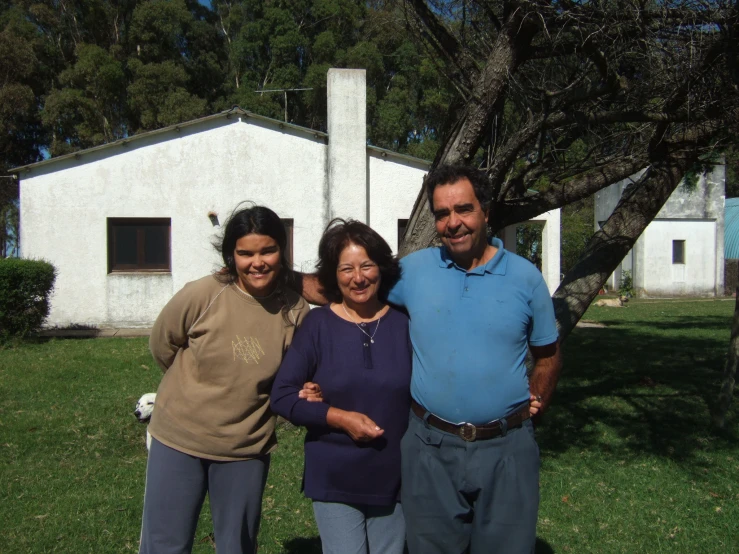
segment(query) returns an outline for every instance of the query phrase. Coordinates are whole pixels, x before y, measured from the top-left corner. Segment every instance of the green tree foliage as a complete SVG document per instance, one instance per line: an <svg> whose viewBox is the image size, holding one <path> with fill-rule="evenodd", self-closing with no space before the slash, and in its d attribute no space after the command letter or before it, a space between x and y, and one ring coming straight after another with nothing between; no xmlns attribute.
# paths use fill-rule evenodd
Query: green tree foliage
<svg viewBox="0 0 739 554"><path fill-rule="evenodd" d="M135 134L211 114L238 105L255 113L326 131L326 74L330 67L362 68L367 71L368 139L371 144L428 159L434 158L453 93L432 54L415 43L408 32L403 3L390 0L214 0L207 7L194 0L11 0L0 4L0 171L6 176L9 168L103 144ZM17 201L17 183L5 178L0 183L0 210ZM13 240L14 230L0 229L2 241ZM12 228L15 218L4 218Z"/></svg>
<svg viewBox="0 0 739 554"><path fill-rule="evenodd" d="M571 270L584 252L589 241L594 233L594 199L592 196L583 200L564 206L561 212L561 271L564 275Z"/></svg>
<svg viewBox="0 0 739 554"><path fill-rule="evenodd" d="M736 146L732 146L725 151L726 171L726 197L729 198L739 197L739 150Z"/></svg>
<svg viewBox="0 0 739 554"><path fill-rule="evenodd" d="M406 32L404 15L398 3L366 3L353 0L286 0L270 3L260 1L232 2L215 0L212 7L217 16L217 25L226 39L228 54L227 104L238 105L266 116L283 119L287 113L287 121L321 130L326 130L326 72L331 67L362 68L367 71L368 135L371 144L424 157L433 157L438 146L438 130L445 118L450 97L447 83L438 73L432 60L416 46ZM310 89L285 92L264 92L284 89Z"/></svg>
<svg viewBox="0 0 739 554"><path fill-rule="evenodd" d="M117 60L106 50L96 45L81 43L77 48L75 61L70 67L62 71L58 77L59 88L54 88L47 94L41 121L52 133L51 151L56 154L96 145L121 138L126 132L124 93L126 82L123 64Z"/></svg>

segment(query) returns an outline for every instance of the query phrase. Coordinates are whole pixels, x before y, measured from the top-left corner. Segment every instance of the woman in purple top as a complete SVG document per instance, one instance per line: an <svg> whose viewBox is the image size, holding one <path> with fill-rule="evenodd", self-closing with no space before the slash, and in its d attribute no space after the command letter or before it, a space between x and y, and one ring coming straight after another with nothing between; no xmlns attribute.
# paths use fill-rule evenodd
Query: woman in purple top
<svg viewBox="0 0 739 554"><path fill-rule="evenodd" d="M271 404L274 411L296 424L307 426L305 443L304 492L312 501L324 554L403 554L405 525L399 501L400 481L400 441L407 427L410 404L411 351L407 316L386 304L387 293L400 275L399 265L387 243L367 225L356 221L334 220L322 237L319 247L318 277L324 293L333 302L308 314L284 358L272 390ZM301 391L308 380L320 386L323 402L310 402Z"/></svg>

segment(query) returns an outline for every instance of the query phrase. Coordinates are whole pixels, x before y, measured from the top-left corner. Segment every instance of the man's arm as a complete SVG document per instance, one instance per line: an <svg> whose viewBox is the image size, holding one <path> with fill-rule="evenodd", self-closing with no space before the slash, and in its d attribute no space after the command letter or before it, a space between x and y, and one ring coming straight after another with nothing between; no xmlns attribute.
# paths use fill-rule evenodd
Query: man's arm
<svg viewBox="0 0 739 554"><path fill-rule="evenodd" d="M560 374L562 366L561 351L559 345L559 341L551 344L542 346L531 346L530 349L535 361L534 367L529 377L529 386L532 396L541 396L541 405L539 412L543 411L550 405Z"/></svg>
<svg viewBox="0 0 739 554"><path fill-rule="evenodd" d="M323 294L322 288L319 282L317 275L313 274L307 274L299 272L293 270L289 270L288 286L293 290L299 294L308 302L315 305L324 305L330 302Z"/></svg>

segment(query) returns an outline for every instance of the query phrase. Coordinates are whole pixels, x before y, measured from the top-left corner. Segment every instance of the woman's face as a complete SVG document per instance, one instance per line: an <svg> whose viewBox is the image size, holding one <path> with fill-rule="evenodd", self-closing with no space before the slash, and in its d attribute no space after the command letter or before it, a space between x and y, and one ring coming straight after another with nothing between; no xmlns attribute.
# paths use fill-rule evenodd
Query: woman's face
<svg viewBox="0 0 739 554"><path fill-rule="evenodd" d="M337 279L339 288L343 298L347 301L357 304L365 303L376 298L378 293L381 280L379 268L375 262L371 260L363 247L350 242L340 253L337 269Z"/></svg>
<svg viewBox="0 0 739 554"><path fill-rule="evenodd" d="M281 269L280 254L280 249L276 240L269 236L257 234L248 234L237 240L233 255L238 279L237 283L244 291L253 296L265 296L273 292L277 284L277 278Z"/></svg>

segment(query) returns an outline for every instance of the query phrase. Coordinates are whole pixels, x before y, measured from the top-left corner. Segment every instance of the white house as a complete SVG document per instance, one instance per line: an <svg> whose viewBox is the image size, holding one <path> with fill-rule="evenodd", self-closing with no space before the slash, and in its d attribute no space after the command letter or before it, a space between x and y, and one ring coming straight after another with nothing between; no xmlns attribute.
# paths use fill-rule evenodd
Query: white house
<svg viewBox="0 0 739 554"><path fill-rule="evenodd" d="M368 223L397 249L399 231L408 219L430 163L366 145L365 71L331 69L328 74L328 134L266 118L237 109L15 169L20 178L21 256L29 258L43 258L55 264L58 273L48 325L82 324L103 327L149 327L167 300L187 282L217 269L220 259L212 246L221 224L238 203L247 200L268 206L284 218L291 236L291 258L297 270L313 271L320 235L333 217L354 218ZM559 285L559 223L549 226L551 247L548 280L551 291Z"/></svg>
<svg viewBox="0 0 739 554"><path fill-rule="evenodd" d="M642 296L666 297L679 296L722 296L724 292L724 221L725 165L715 165L712 170L699 176L696 184L690 185L681 182L654 219L647 227L623 261L609 279L607 285L612 289L619 289L626 271L630 272L636 294ZM640 172L597 193L595 199L595 231L611 215L626 186L641 176Z"/></svg>

